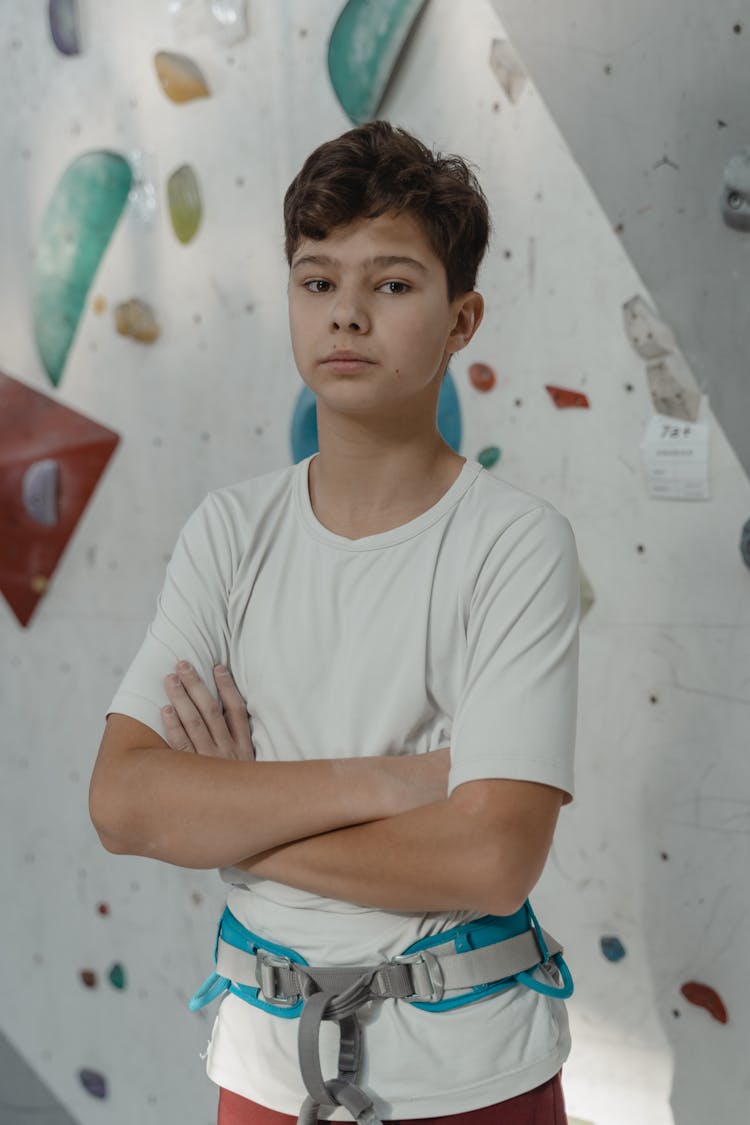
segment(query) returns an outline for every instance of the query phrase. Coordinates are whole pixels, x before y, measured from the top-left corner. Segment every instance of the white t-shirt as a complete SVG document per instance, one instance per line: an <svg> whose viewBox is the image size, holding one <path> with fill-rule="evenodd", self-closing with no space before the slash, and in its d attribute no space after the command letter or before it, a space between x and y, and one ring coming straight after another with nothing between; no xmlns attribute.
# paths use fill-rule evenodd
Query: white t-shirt
<svg viewBox="0 0 750 1125"><path fill-rule="evenodd" d="M138 718L166 738L159 709L168 702L162 682L179 658L191 661L217 699L211 666L225 662L246 702L257 761L423 753L451 745L449 792L470 779L520 778L560 787L572 799L578 680L579 566L573 528L551 504L498 479L470 458L446 494L426 512L400 527L354 540L331 532L314 515L308 489L309 457L294 465L212 491L190 515L178 538L148 632L108 709ZM566 1004L519 986L472 1004L440 1012L425 1012L402 1000L374 1000L358 1013L363 1029L363 1058L357 1082L366 1089L382 1119L406 1119L460 1113L515 1097L556 1075L571 1051ZM313 965L373 964L400 953L415 941L482 915L483 911L411 912L383 910L325 898L229 867L219 871L230 887L226 903L237 918L260 936L300 952ZM207 1074L212 1081L273 1110L296 1116L307 1093L298 1064L298 1020L276 1017L228 994L220 1003L207 1056ZM337 1075L339 1027L328 1019L321 1024L320 1053L324 1079ZM327 1107L319 1116L351 1121L344 1107ZM212 969L212 949L206 949L206 976Z"/></svg>

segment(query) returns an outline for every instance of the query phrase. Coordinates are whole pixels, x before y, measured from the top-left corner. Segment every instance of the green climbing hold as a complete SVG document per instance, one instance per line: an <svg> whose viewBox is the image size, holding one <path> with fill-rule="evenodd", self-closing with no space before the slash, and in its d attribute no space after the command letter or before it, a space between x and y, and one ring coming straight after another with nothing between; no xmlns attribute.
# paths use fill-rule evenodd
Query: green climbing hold
<svg viewBox="0 0 750 1125"><path fill-rule="evenodd" d="M498 462L501 456L501 451L499 447L493 445L483 448L478 455L477 459L484 468L489 469Z"/></svg>
<svg viewBox="0 0 750 1125"><path fill-rule="evenodd" d="M110 970L108 975L111 983L116 989L124 989L126 985L126 977L124 967L119 963L115 963Z"/></svg>
<svg viewBox="0 0 750 1125"><path fill-rule="evenodd" d="M37 348L52 385L59 384L70 347L74 338L91 284L126 203L132 182L132 172L128 161L114 152L100 151L81 155L66 169L46 209L32 271L32 297L34 330Z"/></svg>
<svg viewBox="0 0 750 1125"><path fill-rule="evenodd" d="M331 35L328 52L328 67L332 86L340 103L352 122L358 125L375 118L405 42L426 0L348 0L338 18Z"/></svg>
<svg viewBox="0 0 750 1125"><path fill-rule="evenodd" d="M189 165L183 165L169 177L167 188L169 210L174 231L178 239L185 244L190 242L199 228L202 215L202 207L199 187L195 173Z"/></svg>

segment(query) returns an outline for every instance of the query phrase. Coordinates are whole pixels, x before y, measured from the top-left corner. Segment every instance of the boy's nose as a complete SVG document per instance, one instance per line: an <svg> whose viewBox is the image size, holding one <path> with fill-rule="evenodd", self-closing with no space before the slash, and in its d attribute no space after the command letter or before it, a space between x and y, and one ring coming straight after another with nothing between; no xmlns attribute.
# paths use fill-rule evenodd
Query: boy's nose
<svg viewBox="0 0 750 1125"><path fill-rule="evenodd" d="M349 328L356 331L368 330L369 325L369 318L367 313L362 309L350 307L345 308L341 307L332 312L332 326L339 330Z"/></svg>
<svg viewBox="0 0 750 1125"><path fill-rule="evenodd" d="M332 323L337 329L349 328L360 331L369 327L369 316L366 309L356 298L348 297L342 295L331 311Z"/></svg>

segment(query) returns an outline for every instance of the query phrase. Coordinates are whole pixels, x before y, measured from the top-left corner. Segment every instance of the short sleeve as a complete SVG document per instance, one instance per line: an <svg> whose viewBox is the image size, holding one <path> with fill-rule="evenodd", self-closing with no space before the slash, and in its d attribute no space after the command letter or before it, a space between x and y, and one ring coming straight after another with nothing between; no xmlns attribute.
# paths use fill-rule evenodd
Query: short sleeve
<svg viewBox="0 0 750 1125"><path fill-rule="evenodd" d="M578 680L578 631L580 612L580 571L574 534L569 521L550 505L536 508L515 519L495 541L480 570L471 598L467 628L466 664L452 728L449 796L457 786L472 779L503 778L541 782L564 790L564 805L573 799Z"/></svg>
<svg viewBox="0 0 750 1125"><path fill-rule="evenodd" d="M191 662L218 702L212 668L217 663L229 664L229 632L227 622L228 593L231 586L231 552L227 530L213 495L209 493L189 517L182 529L168 564L162 589L157 599L156 612L143 641L106 712L118 712L139 719L166 739L160 708L169 703L163 681L180 659Z"/></svg>

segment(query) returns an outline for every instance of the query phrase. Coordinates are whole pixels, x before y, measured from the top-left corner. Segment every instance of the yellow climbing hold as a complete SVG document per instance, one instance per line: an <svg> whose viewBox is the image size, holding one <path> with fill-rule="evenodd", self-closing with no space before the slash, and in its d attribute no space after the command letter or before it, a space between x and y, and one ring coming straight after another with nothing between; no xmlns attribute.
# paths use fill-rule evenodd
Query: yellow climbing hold
<svg viewBox="0 0 750 1125"><path fill-rule="evenodd" d="M199 67L187 56L173 52L161 51L155 55L154 62L158 77L165 94L175 103L183 103L203 97L209 97L211 92Z"/></svg>
<svg viewBox="0 0 750 1125"><path fill-rule="evenodd" d="M169 211L174 231L178 239L185 244L190 242L199 228L202 216L202 202L197 178L192 168L188 165L183 165L168 178L167 192Z"/></svg>

